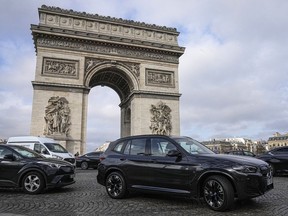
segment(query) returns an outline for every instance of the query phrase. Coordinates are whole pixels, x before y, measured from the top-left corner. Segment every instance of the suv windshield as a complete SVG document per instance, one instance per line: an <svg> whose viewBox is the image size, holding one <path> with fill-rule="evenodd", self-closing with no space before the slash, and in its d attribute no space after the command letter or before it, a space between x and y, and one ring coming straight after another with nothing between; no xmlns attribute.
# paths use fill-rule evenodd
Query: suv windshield
<svg viewBox="0 0 288 216"><path fill-rule="evenodd" d="M27 148L20 146L11 146L11 148L12 148L22 156L26 158L42 158L44 157L39 154Z"/></svg>
<svg viewBox="0 0 288 216"><path fill-rule="evenodd" d="M208 148L204 146L204 145L197 141L191 138L187 137L172 137L176 142L180 144L183 149L190 154L216 154Z"/></svg>
<svg viewBox="0 0 288 216"><path fill-rule="evenodd" d="M66 149L61 146L60 144L56 143L44 143L44 144L51 152L58 153L68 153Z"/></svg>

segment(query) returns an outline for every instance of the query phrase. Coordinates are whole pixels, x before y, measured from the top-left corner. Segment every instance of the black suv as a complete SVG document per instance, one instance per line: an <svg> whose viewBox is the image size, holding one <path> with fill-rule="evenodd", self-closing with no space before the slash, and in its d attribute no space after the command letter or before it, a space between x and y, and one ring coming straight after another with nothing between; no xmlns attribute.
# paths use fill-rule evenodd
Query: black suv
<svg viewBox="0 0 288 216"><path fill-rule="evenodd" d="M234 203L234 198L243 199L248 199L262 195L267 191L273 188L273 184L270 166L264 161L249 157L216 154L200 143L193 139L188 137L183 137L155 135L138 135L119 139L111 143L108 148L100 158L100 163L98 166L97 182L106 187L109 196L116 199L123 198L128 192L132 190L169 193L176 195L183 195L192 198L203 198L210 208L217 211L224 211L232 207Z"/></svg>
<svg viewBox="0 0 288 216"><path fill-rule="evenodd" d="M273 175L280 173L288 173L288 146L283 146L285 147L281 147L275 148L257 157L258 158L265 161L271 165L272 169Z"/></svg>
<svg viewBox="0 0 288 216"><path fill-rule="evenodd" d="M29 194L37 194L43 192L45 189L66 186L75 183L74 176L75 178L75 168L71 163L61 160L49 158L45 158L36 152L24 147L20 146L12 145L0 144L0 187L17 188L22 188L23 191Z"/></svg>

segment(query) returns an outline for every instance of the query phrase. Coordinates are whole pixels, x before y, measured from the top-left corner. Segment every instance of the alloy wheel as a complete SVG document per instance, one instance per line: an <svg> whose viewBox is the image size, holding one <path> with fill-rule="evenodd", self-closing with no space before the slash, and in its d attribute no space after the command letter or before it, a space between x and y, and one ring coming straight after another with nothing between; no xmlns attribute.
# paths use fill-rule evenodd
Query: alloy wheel
<svg viewBox="0 0 288 216"><path fill-rule="evenodd" d="M40 175L36 173L28 173L30 174L26 175L23 181L23 188L25 191L26 192L32 194L37 193L41 191L44 185L42 184L44 183Z"/></svg>
<svg viewBox="0 0 288 216"><path fill-rule="evenodd" d="M222 186L219 182L212 179L208 181L207 181L204 187L204 197L208 205L212 207L210 208L220 208L224 203L225 197L224 190Z"/></svg>
<svg viewBox="0 0 288 216"><path fill-rule="evenodd" d="M126 189L125 182L122 176L117 172L113 172L107 177L106 184L106 189L108 193L109 196L113 198L120 198L124 197L126 193Z"/></svg>

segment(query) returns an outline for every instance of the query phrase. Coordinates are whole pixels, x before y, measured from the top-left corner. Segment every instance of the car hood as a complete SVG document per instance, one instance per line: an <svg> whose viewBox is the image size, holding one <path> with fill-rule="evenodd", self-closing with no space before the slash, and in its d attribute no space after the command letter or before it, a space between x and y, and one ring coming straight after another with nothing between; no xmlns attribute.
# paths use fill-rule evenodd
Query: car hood
<svg viewBox="0 0 288 216"><path fill-rule="evenodd" d="M222 154L206 154L208 155L198 156L204 159L205 160L212 161L212 162L216 160L217 162L221 161L223 164L227 164L232 165L232 164L251 165L257 166L262 165L267 165L267 163L259 159L253 157L245 156L241 156Z"/></svg>
<svg viewBox="0 0 288 216"><path fill-rule="evenodd" d="M35 158L34 162L35 161L36 162L40 162L38 161L44 162L58 164L64 166L71 166L73 165L69 162L62 160L51 158Z"/></svg>

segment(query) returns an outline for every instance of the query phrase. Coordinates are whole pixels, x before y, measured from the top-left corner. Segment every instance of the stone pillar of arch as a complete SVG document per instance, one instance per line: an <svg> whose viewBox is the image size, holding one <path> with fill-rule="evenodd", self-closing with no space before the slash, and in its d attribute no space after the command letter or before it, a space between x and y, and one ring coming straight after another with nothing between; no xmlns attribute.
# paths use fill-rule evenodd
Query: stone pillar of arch
<svg viewBox="0 0 288 216"><path fill-rule="evenodd" d="M179 33L176 29L115 18L72 11L43 5L39 10L39 24L31 26L37 57L35 79L32 83L34 91L32 108L31 135L52 137L58 141L72 153L78 152L82 154L86 151L87 112L88 96L90 89L96 86L107 86L111 88L119 95L121 114L121 137L132 135L158 133L156 134L179 135L180 131L179 106L179 100L180 96L179 89L178 70L179 58L184 52L184 48L179 46L177 39Z"/></svg>

